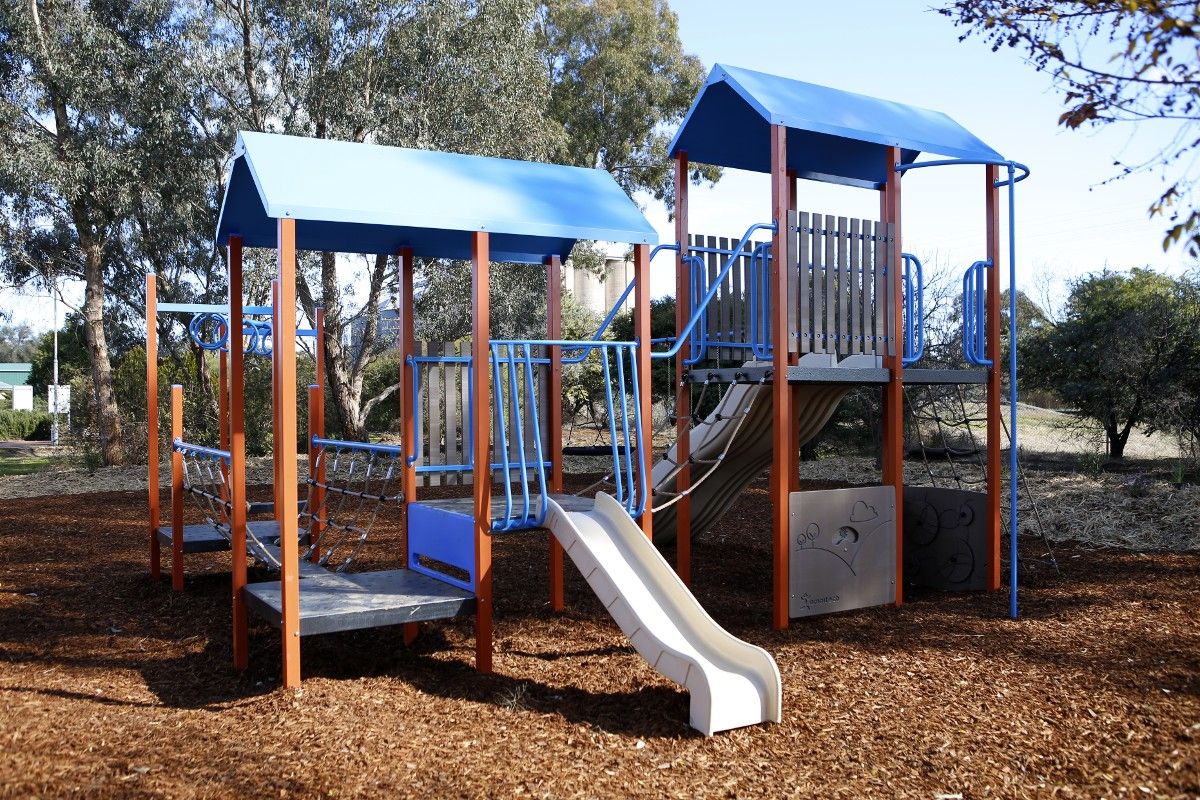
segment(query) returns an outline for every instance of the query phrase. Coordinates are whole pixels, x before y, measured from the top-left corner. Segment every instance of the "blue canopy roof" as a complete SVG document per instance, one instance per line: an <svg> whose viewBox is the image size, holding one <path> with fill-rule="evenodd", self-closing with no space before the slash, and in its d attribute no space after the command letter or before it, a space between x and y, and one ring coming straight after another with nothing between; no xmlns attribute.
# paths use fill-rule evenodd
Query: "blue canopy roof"
<svg viewBox="0 0 1200 800"><path fill-rule="evenodd" d="M264 133L240 132L234 154L235 160L222 206L216 240L221 247L235 234L249 247L276 247L276 218L296 218L297 249L390 255L407 246L421 257L470 258L472 231L488 231L491 260L538 263L551 254L566 257L578 239L655 244L658 234L608 172L567 166Z"/></svg>
<svg viewBox="0 0 1200 800"><path fill-rule="evenodd" d="M770 172L769 130L772 123L788 126L787 147L788 168L803 178L878 189L887 175L886 147L899 146L906 164L923 152L961 159L1003 160L1002 156L945 114L777 76L719 64L715 66L670 146L671 155L684 150L691 161L762 172Z"/></svg>

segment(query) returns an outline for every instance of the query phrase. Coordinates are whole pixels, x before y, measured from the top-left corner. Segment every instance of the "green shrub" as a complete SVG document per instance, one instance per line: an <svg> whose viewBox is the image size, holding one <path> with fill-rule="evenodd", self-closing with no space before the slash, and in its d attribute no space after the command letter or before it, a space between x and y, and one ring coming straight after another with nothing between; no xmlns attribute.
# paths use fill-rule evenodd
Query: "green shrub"
<svg viewBox="0 0 1200 800"><path fill-rule="evenodd" d="M32 411L16 411L8 409L0 411L0 440L48 440L50 436L50 416L44 412Z"/></svg>

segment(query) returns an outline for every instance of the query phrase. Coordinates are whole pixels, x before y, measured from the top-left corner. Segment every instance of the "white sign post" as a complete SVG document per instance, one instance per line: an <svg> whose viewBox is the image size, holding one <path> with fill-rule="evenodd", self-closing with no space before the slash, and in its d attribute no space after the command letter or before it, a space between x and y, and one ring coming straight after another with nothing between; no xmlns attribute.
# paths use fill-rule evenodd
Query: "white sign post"
<svg viewBox="0 0 1200 800"><path fill-rule="evenodd" d="M15 411L33 411L33 387L24 385L15 385L12 389L12 409Z"/></svg>
<svg viewBox="0 0 1200 800"><path fill-rule="evenodd" d="M67 417L67 425L70 426L70 407L71 385L48 385L47 390L47 398L49 410L52 416L51 443L57 445L59 438L59 415L64 413Z"/></svg>

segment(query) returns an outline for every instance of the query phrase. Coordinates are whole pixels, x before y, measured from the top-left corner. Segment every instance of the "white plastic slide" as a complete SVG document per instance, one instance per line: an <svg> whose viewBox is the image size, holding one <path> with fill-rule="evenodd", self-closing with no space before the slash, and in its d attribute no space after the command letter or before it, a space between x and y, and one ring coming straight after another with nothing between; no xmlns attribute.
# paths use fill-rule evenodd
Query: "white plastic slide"
<svg viewBox="0 0 1200 800"><path fill-rule="evenodd" d="M546 523L640 655L662 674L690 691L690 725L704 734L781 719L781 678L773 657L763 649L740 640L721 628L707 613L621 505L608 494L599 493L591 512L567 512L551 499Z"/></svg>

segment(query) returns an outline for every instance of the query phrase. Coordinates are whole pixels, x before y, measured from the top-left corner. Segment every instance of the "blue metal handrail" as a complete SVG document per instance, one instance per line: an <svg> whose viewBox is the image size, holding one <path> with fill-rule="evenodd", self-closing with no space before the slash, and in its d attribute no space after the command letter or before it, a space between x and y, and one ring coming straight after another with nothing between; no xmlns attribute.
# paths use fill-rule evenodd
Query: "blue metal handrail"
<svg viewBox="0 0 1200 800"><path fill-rule="evenodd" d="M707 347L706 324L706 311L737 259L746 255L745 248L751 236L758 230L777 231L777 223L755 223L749 227L738 242L728 251L729 256L710 285L706 285L707 279L702 268L697 268L697 264L702 265L702 260L692 256L687 257L692 265L692 310L690 318L681 331L677 332L676 342L668 350L651 353L651 359L665 359L677 356L685 341L693 346L693 353L684 363L690 366L704 359ZM699 337L693 337L693 331L699 326L702 333Z"/></svg>
<svg viewBox="0 0 1200 800"><path fill-rule="evenodd" d="M331 439L314 436L310 440L314 446L322 448L333 448L338 450L368 452L377 453L398 457L402 455L403 451L402 445L390 445L348 440Z"/></svg>
<svg viewBox="0 0 1200 800"><path fill-rule="evenodd" d="M749 324L750 347L754 357L760 360L769 360L772 356L772 347L770 339L770 318L771 308L770 279L771 243L761 243L754 249L750 264L750 274L747 284L750 289Z"/></svg>
<svg viewBox="0 0 1200 800"><path fill-rule="evenodd" d="M984 270L991 267L991 260L980 260L972 264L965 272L963 278L963 351L965 359L972 365L989 368L994 364L986 355L986 326L980 323L986 316L986 278Z"/></svg>
<svg viewBox="0 0 1200 800"><path fill-rule="evenodd" d="M221 461L227 464L231 463L231 453L228 451L186 442L178 438L173 440L172 445L173 450L190 456L207 458L216 461Z"/></svg>
<svg viewBox="0 0 1200 800"><path fill-rule="evenodd" d="M904 296L903 300L904 330L902 366L908 366L919 361L923 357L924 345L924 285L922 263L916 256L908 253L902 253L903 265L902 275ZM913 272L916 276L914 285Z"/></svg>

